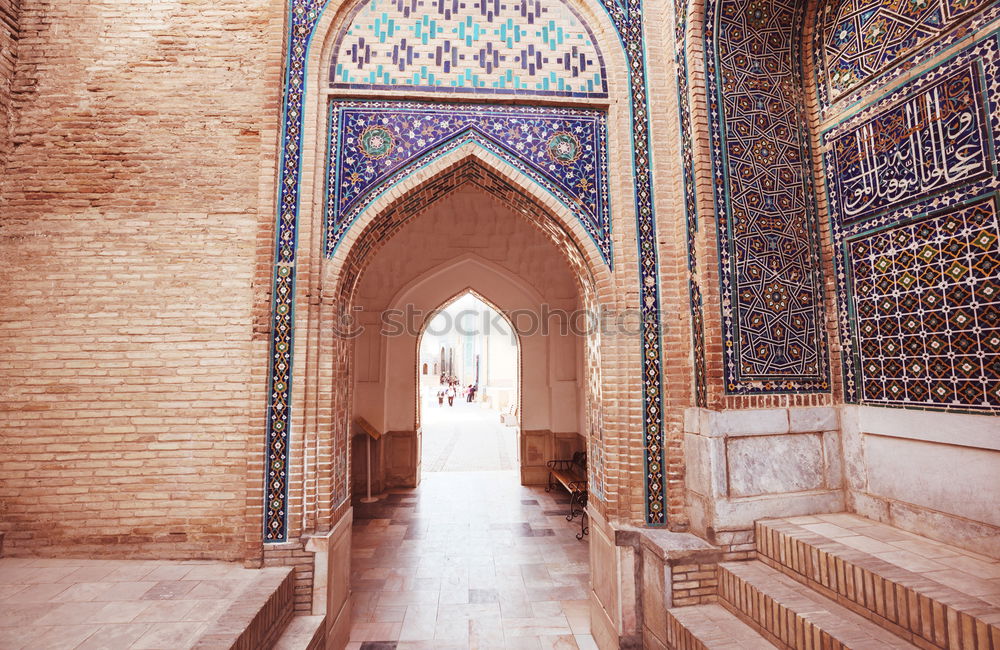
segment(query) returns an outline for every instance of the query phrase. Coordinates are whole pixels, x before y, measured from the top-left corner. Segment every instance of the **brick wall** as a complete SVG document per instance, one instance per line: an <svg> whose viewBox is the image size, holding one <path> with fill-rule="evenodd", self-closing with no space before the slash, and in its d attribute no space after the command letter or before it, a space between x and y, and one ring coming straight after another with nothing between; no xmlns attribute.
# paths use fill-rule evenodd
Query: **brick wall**
<svg viewBox="0 0 1000 650"><path fill-rule="evenodd" d="M273 159L282 30L282 2L263 0L201 4L30 0L22 4L13 107L18 116L6 173L0 180L4 214L0 229L0 289L4 427L0 447L0 531L6 532L7 554L72 552L237 559L243 555L244 532L249 467L260 465L247 441L264 399L248 380L260 346L251 342L255 268L259 243L268 239L273 177L263 179L264 160ZM2 17L17 4L0 3Z"/></svg>
<svg viewBox="0 0 1000 650"><path fill-rule="evenodd" d="M11 124L11 89L17 57L18 27L18 22L20 11L20 0L0 0L0 169L3 168L10 143L9 132Z"/></svg>

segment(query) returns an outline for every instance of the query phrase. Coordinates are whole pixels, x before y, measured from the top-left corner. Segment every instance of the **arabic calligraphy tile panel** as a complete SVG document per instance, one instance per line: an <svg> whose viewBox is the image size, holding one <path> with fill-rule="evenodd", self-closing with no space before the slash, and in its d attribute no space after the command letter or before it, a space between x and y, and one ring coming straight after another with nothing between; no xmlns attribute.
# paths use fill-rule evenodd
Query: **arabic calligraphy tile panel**
<svg viewBox="0 0 1000 650"><path fill-rule="evenodd" d="M728 394L829 391L829 385L815 210L802 98L797 81L800 77L797 53L802 19L798 3L785 0L762 0L748 4L727 0L707 3L706 56L721 286L726 386Z"/></svg>
<svg viewBox="0 0 1000 650"><path fill-rule="evenodd" d="M982 91L980 73L981 61L972 61L905 98L896 106L829 139L828 165L831 172L831 216L843 224L859 220L961 184L966 184L991 176L988 101Z"/></svg>
<svg viewBox="0 0 1000 650"><path fill-rule="evenodd" d="M828 0L819 7L818 42L819 63L818 72L821 103L832 104L864 83L922 48L991 4L991 0Z"/></svg>
<svg viewBox="0 0 1000 650"><path fill-rule="evenodd" d="M876 101L864 111L823 133L829 188L844 369L845 399L869 403L975 410L1000 408L995 382L1000 381L1000 339L993 336L996 307L998 244L991 233L996 231L996 193L1000 188L995 145L1000 139L1000 116L994 107L1000 95L1000 36L996 31ZM872 148L858 148L858 138L878 144Z"/></svg>
<svg viewBox="0 0 1000 650"><path fill-rule="evenodd" d="M372 0L360 6L338 42L329 77L331 87L350 89L413 90L465 93L560 95L578 97L607 97L603 58L588 25L567 5L559 1L543 3L503 0Z"/></svg>
<svg viewBox="0 0 1000 650"><path fill-rule="evenodd" d="M539 182L571 210L594 241L606 263L611 263L611 230L607 178L607 129L604 111L593 110L379 101L331 101L329 131L332 162L328 171L326 254L331 256L352 223L377 194L412 171L415 166L421 166L472 139Z"/></svg>

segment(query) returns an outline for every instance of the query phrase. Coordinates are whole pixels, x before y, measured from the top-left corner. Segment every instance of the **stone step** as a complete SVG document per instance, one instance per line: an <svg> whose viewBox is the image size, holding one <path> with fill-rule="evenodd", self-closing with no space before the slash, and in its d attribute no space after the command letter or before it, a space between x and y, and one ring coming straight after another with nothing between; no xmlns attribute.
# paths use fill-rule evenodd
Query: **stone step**
<svg viewBox="0 0 1000 650"><path fill-rule="evenodd" d="M720 603L778 647L791 649L818 648L837 650L880 650L890 648L912 648L916 647L863 617L834 602L778 571L758 561L719 563L719 593Z"/></svg>
<svg viewBox="0 0 1000 650"><path fill-rule="evenodd" d="M717 604L707 604L667 609L667 638L670 648L677 650L772 650L776 647L725 608Z"/></svg>
<svg viewBox="0 0 1000 650"><path fill-rule="evenodd" d="M961 650L1000 650L1000 561L938 542L851 514L842 513L757 521L755 534L758 559L900 636L926 648L951 648Z"/></svg>
<svg viewBox="0 0 1000 650"><path fill-rule="evenodd" d="M293 616L294 594L294 569L286 567L261 569L258 576L240 593L236 601L206 630L193 647L202 650L225 648L233 650L253 650L271 647L287 627Z"/></svg>
<svg viewBox="0 0 1000 650"><path fill-rule="evenodd" d="M325 647L325 625L326 617L321 615L313 616L295 616L289 623L271 650L319 650Z"/></svg>

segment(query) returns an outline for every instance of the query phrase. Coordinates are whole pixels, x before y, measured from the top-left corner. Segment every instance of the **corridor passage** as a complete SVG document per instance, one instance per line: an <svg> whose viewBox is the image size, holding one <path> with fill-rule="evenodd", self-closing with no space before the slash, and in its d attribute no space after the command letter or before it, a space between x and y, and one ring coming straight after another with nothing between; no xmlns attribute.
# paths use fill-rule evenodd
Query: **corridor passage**
<svg viewBox="0 0 1000 650"><path fill-rule="evenodd" d="M350 649L411 648L592 648L587 599L589 576L587 537L578 542L579 518L567 523L568 496L557 488L547 494L542 487L521 487L514 471L426 472L419 489L394 491L375 504L355 504L353 543L353 623Z"/></svg>
<svg viewBox="0 0 1000 650"><path fill-rule="evenodd" d="M483 408L479 403L468 403L459 397L453 406L438 405L436 399L425 401L421 415L421 422L423 437L423 472L484 471L512 470L517 468L516 443L516 429L500 424L499 413Z"/></svg>

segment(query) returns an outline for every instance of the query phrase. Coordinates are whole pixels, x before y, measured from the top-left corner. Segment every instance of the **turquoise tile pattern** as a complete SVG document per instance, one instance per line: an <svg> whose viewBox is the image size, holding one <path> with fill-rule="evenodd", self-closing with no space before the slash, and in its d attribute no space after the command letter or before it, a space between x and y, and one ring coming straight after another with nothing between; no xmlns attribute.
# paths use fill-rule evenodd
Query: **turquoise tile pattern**
<svg viewBox="0 0 1000 650"><path fill-rule="evenodd" d="M331 87L349 89L407 90L466 93L555 95L585 98L607 96L603 59L589 28L568 5L558 0L544 2L521 0L371 0L358 7L345 31L341 34L328 76Z"/></svg>

